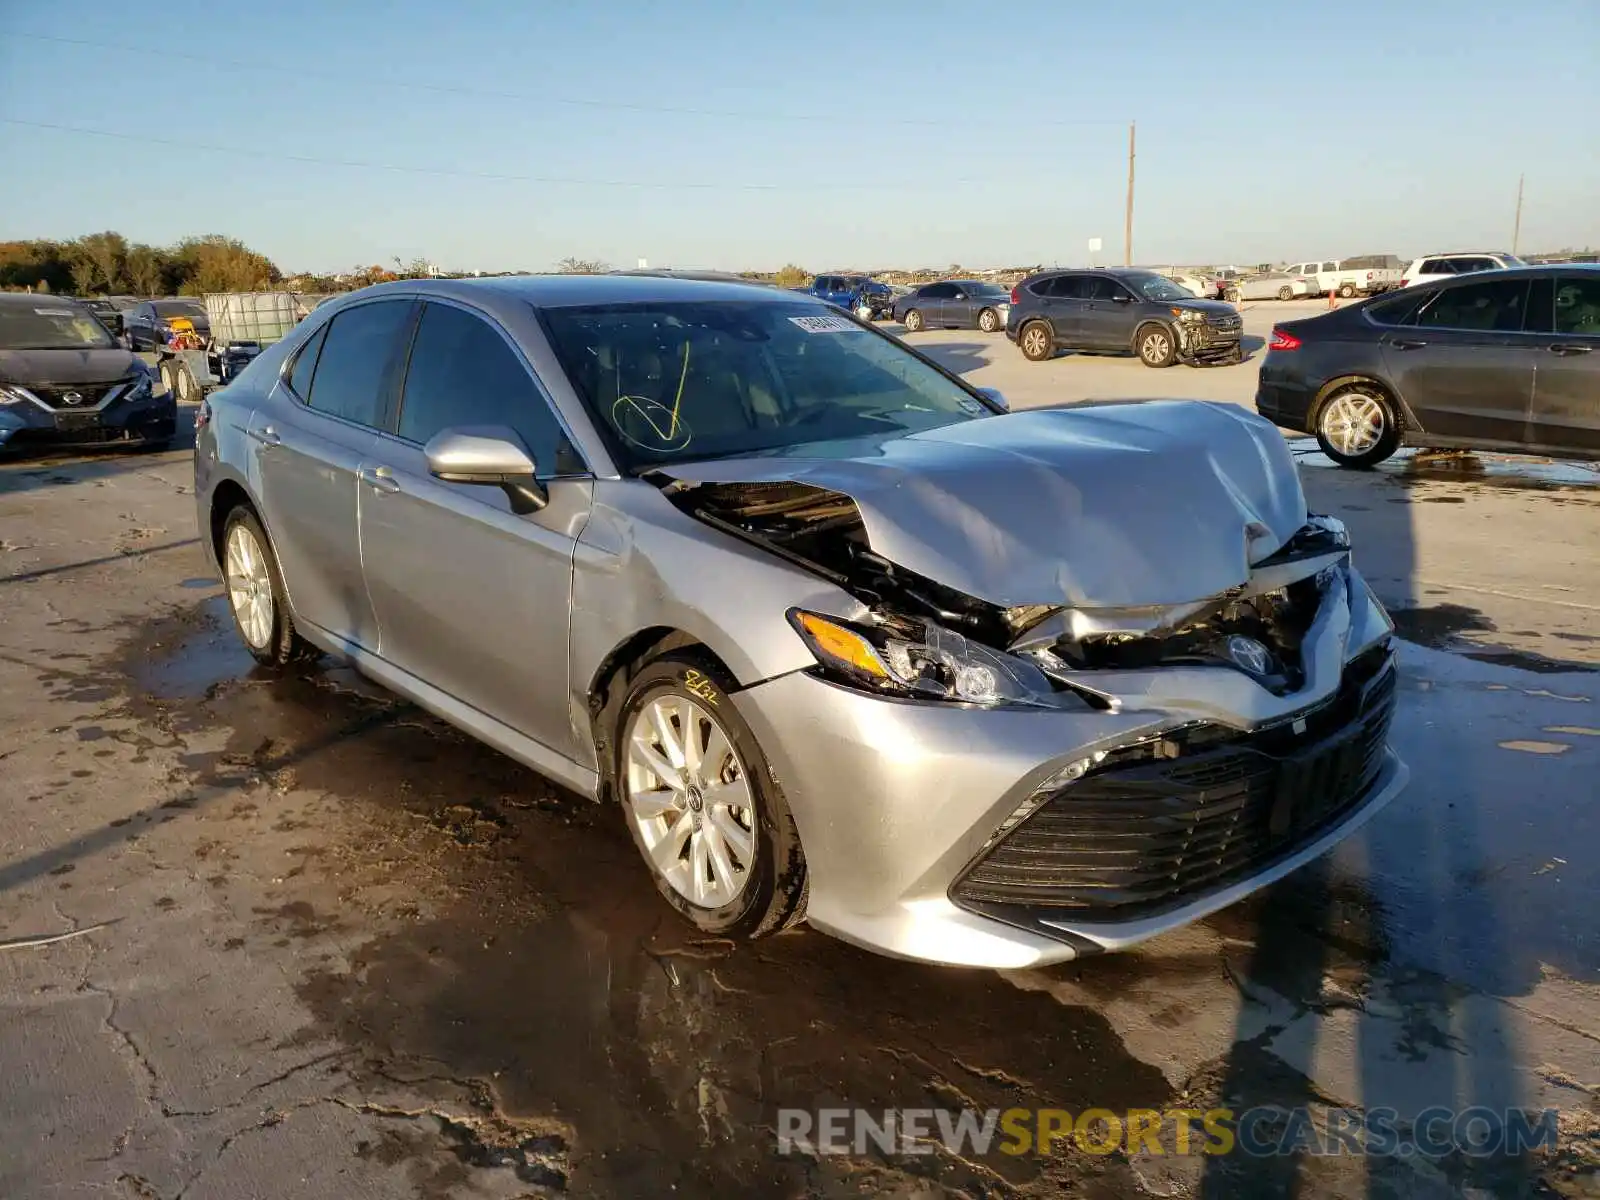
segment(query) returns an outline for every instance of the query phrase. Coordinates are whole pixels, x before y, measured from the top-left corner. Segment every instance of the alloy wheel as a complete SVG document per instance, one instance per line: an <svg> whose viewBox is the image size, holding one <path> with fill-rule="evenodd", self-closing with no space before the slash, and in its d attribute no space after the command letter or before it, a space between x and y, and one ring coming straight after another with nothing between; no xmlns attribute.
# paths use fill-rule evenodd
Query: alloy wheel
<svg viewBox="0 0 1600 1200"><path fill-rule="evenodd" d="M1366 454L1378 445L1385 432L1385 416L1382 403L1373 396L1360 392L1345 392L1331 399L1322 413L1319 424L1322 434L1332 446L1342 454L1353 458Z"/></svg>
<svg viewBox="0 0 1600 1200"><path fill-rule="evenodd" d="M271 578L265 553L250 529L241 524L235 524L228 534L225 557L225 579L229 600L242 635L253 649L264 649L270 642L274 626L275 610Z"/></svg>
<svg viewBox="0 0 1600 1200"><path fill-rule="evenodd" d="M685 696L668 693L649 700L630 719L625 733L626 801L644 849L655 870L680 895L699 908L716 909L728 905L744 891L756 863L755 803L747 773L726 731L710 710Z"/></svg>
<svg viewBox="0 0 1600 1200"><path fill-rule="evenodd" d="M1043 328L1036 325L1027 329L1023 335L1023 349L1028 356L1036 358L1043 357L1048 349L1048 337Z"/></svg>
<svg viewBox="0 0 1600 1200"><path fill-rule="evenodd" d="M1168 337L1163 331L1152 331L1146 335L1141 344L1141 353L1146 362L1155 363L1164 362L1170 350L1170 342Z"/></svg>

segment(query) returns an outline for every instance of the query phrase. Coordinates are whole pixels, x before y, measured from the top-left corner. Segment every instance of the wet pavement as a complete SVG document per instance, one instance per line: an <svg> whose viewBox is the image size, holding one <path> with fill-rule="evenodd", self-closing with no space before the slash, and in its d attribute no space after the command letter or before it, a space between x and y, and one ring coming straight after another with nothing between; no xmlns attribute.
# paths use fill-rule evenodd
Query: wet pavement
<svg viewBox="0 0 1600 1200"><path fill-rule="evenodd" d="M178 458L0 473L0 780L0 944L106 925L64 942L0 951L1 1195L278 1196L1374 1196L1600 1196L1600 671L1591 610L1600 510L1584 502L1556 510L1588 558L1511 559L1485 586L1537 598L1509 619L1493 598L1440 581L1466 522L1479 548L1511 543L1549 492L1419 481L1306 470L1314 505L1345 516L1407 638L1393 743L1413 769L1411 788L1332 857L1204 923L1122 955L1005 974L892 962L801 929L746 947L700 937L660 902L617 815L568 794L335 664L266 673L238 648L221 598L190 543L186 462ZM1559 1109L1560 1149L1527 1157L1202 1157L1088 1152L778 1155L779 1108L1205 1108L1302 1107L1319 1123L1341 1108ZM1460 488L1462 504L1425 504L1438 488Z"/></svg>

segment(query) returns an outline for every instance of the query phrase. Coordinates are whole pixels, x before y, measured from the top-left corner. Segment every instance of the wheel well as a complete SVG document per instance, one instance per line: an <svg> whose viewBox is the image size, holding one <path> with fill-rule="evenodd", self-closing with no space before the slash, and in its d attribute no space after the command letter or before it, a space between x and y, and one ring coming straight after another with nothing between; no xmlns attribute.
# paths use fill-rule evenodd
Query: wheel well
<svg viewBox="0 0 1600 1200"><path fill-rule="evenodd" d="M1316 431L1323 408L1336 393L1353 384L1365 384L1380 392L1395 412L1400 430L1420 430L1420 426L1391 387L1375 376L1359 374L1351 374L1331 380L1320 389L1307 414L1307 424L1312 432Z"/></svg>
<svg viewBox="0 0 1600 1200"><path fill-rule="evenodd" d="M233 480L224 480L218 484L213 494L209 520L211 546L217 563L221 564L223 560L222 540L227 516L233 509L242 505L254 513L255 509L245 489Z"/></svg>
<svg viewBox="0 0 1600 1200"><path fill-rule="evenodd" d="M1158 318L1146 318L1135 329L1132 340L1132 347L1136 350L1140 340L1148 329L1155 327L1168 334L1176 343L1178 339L1177 333L1171 324Z"/></svg>
<svg viewBox="0 0 1600 1200"><path fill-rule="evenodd" d="M592 735L596 749L599 778L599 800L608 801L614 787L611 765L612 755L607 736L610 723L606 716L621 700L627 681L644 664L670 651L682 649L693 649L708 656L726 670L718 656L692 635L672 627L658 626L640 630L619 644L604 658L592 677L587 698Z"/></svg>

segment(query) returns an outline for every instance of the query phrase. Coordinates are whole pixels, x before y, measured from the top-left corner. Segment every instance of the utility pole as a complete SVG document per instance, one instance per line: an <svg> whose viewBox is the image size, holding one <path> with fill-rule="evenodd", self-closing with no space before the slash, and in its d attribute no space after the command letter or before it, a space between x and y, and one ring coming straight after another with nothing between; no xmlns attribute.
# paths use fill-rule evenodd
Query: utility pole
<svg viewBox="0 0 1600 1200"><path fill-rule="evenodd" d="M1512 254L1517 255L1519 245L1521 216L1523 204L1523 188L1525 176L1519 174L1519 180L1512 246Z"/></svg>
<svg viewBox="0 0 1600 1200"><path fill-rule="evenodd" d="M1130 122L1128 154L1128 182L1125 221L1125 266L1132 266L1132 235L1134 196L1135 162L1135 122Z"/></svg>

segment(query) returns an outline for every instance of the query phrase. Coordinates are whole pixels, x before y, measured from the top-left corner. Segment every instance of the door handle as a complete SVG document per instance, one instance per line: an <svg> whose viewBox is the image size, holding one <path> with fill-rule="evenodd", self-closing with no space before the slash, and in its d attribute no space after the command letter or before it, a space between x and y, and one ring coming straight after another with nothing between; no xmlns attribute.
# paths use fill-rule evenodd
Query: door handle
<svg viewBox="0 0 1600 1200"><path fill-rule="evenodd" d="M1427 343L1423 341L1400 339L1391 339L1390 345L1397 350L1409 350L1424 347Z"/></svg>
<svg viewBox="0 0 1600 1200"><path fill-rule="evenodd" d="M385 466L377 467L363 467L360 471L360 479L375 490L381 493L394 493L400 491L400 484L393 476L389 468Z"/></svg>
<svg viewBox="0 0 1600 1200"><path fill-rule="evenodd" d="M281 444L282 439L273 426L269 425L258 429L251 429L248 434L252 439L265 446L276 446Z"/></svg>
<svg viewBox="0 0 1600 1200"><path fill-rule="evenodd" d="M1577 354L1587 354L1592 350L1589 345L1569 343L1557 343L1547 347L1551 352L1563 356Z"/></svg>

